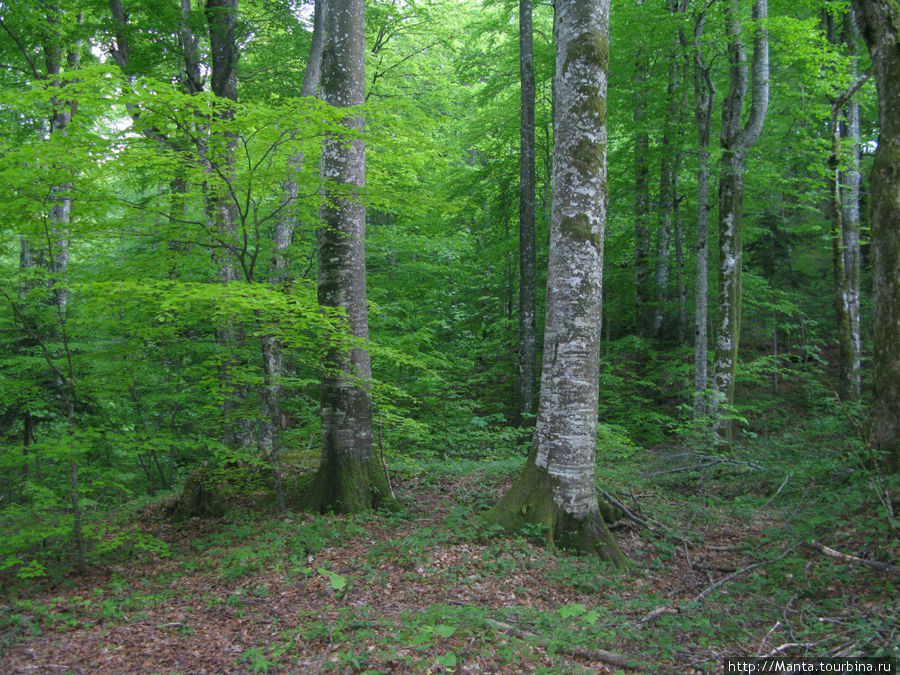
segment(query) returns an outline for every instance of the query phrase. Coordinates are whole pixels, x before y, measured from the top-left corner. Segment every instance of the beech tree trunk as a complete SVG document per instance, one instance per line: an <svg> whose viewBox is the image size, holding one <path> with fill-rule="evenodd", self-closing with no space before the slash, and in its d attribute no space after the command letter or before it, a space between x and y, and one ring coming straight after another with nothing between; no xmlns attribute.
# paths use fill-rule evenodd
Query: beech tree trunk
<svg viewBox="0 0 900 675"><path fill-rule="evenodd" d="M669 297L670 255L675 215L677 207L678 173L680 166L680 145L682 100L681 87L681 78L682 74L677 40L674 36L670 41L668 59L667 107L661 142L659 204L658 215L658 236L655 260L656 266L654 278L655 292L651 333L654 338L661 338L665 316L665 307ZM684 8L684 4L678 0L669 3L669 9L674 13L680 13Z"/></svg>
<svg viewBox="0 0 900 675"><path fill-rule="evenodd" d="M697 193L697 239L694 370L694 396L693 415L695 420L702 420L708 412L708 259L709 203L709 163L713 107L715 90L710 73L710 67L705 60L702 41L705 25L705 12L700 12L695 19L694 38L694 77L695 115L697 122L698 144Z"/></svg>
<svg viewBox="0 0 900 675"><path fill-rule="evenodd" d="M723 104L721 140L722 155L719 195L719 320L715 353L714 389L711 405L717 445L730 450L732 443L732 423L729 408L733 405L736 367L740 334L742 295L742 222L743 188L746 157L761 133L769 101L769 74L768 33L765 23L768 15L767 0L753 0L753 18L756 23L753 53L751 102L746 124L742 126L741 121L749 86L748 70L739 13L741 0L730 0L725 7L725 22L730 70L730 87Z"/></svg>
<svg viewBox="0 0 900 675"><path fill-rule="evenodd" d="M650 209L649 180L649 135L644 125L644 119L647 113L647 85L649 66L647 53L643 46L639 45L635 56L634 75L633 121L635 130L634 161L635 184L634 189L634 290L636 331L642 337L650 337L653 332L653 312L651 294L649 213ZM635 0L639 6L643 6L643 0Z"/></svg>
<svg viewBox="0 0 900 675"><path fill-rule="evenodd" d="M265 410L261 421L257 446L260 457L269 459L275 473L276 494L280 511L286 510L286 505L279 460L279 434L284 428L280 399L284 356L282 341L273 335L264 335L261 340L264 377L263 397ZM280 215L276 223L273 241L273 253L269 273L269 283L282 284L289 280L287 254L292 242L297 217L296 204L299 197L297 185L291 173L300 171L304 161L303 153L297 153L290 158L288 167L289 175L282 185L282 199ZM309 56L300 93L301 97L317 97L321 78L321 64L324 41L324 24L325 0L316 0L315 5L313 32Z"/></svg>
<svg viewBox="0 0 900 675"><path fill-rule="evenodd" d="M874 318L872 371L873 380L872 423L871 442L873 449L882 454L891 470L900 472L900 103L900 2L896 0L853 0L860 30L870 52L879 105L879 131L878 144L869 180L871 207L871 235L873 258Z"/></svg>
<svg viewBox="0 0 900 675"><path fill-rule="evenodd" d="M536 288L535 217L535 85L533 61L532 0L519 0L519 38L521 93L520 134L519 267L519 303L518 318L519 330L518 369L519 373L518 392L520 420L529 419L536 411Z"/></svg>
<svg viewBox="0 0 900 675"><path fill-rule="evenodd" d="M831 132L831 150L828 159L827 187L829 196L829 215L831 226L835 321L838 334L839 355L838 394L842 400L858 400L860 395L859 276L859 210L858 205L860 180L859 167L859 110L854 98L856 92L868 77L864 76L855 80L848 90L831 100L830 128ZM831 44L847 43L851 51L855 50L855 22L851 11L844 17L844 36L839 40L835 19L830 12L822 11L827 38ZM846 161L844 141L848 137L856 139ZM856 61L852 59L852 75L856 75Z"/></svg>
<svg viewBox="0 0 900 675"><path fill-rule="evenodd" d="M324 356L321 383L321 413L322 459L315 481L307 497L309 507L319 511L354 512L377 506L395 506L384 470L373 451L371 376L370 358L366 346L368 339L365 248L366 210L360 194L365 185L366 165L364 141L358 136L365 123L359 112L350 112L343 121L348 136L327 138L323 147L321 172L325 183L326 203L321 212L323 224L319 232L318 298L322 306L342 309L346 317L346 334L334 337ZM365 101L365 29L363 0L331 0L327 10L322 72L322 95L326 102L337 107L359 106Z"/></svg>
<svg viewBox="0 0 900 675"><path fill-rule="evenodd" d="M520 478L485 519L513 531L528 522L546 527L546 544L584 551L623 565L625 559L605 524L596 488L596 439L598 416L598 386L601 321L603 246L608 196L606 160L606 97L608 66L609 0L558 0L556 4L556 88L553 192L547 294L547 313L538 419L529 457Z"/></svg>

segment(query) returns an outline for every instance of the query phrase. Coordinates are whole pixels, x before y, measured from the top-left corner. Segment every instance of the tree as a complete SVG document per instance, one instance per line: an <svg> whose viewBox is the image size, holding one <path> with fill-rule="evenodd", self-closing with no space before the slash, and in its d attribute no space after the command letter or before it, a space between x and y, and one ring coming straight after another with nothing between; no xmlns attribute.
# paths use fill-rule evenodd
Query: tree
<svg viewBox="0 0 900 675"><path fill-rule="evenodd" d="M321 213L323 223L319 233L318 298L322 306L340 308L346 313L347 335L337 335L326 349L321 380L321 419L322 459L315 482L308 496L310 507L322 511L355 512L375 506L391 506L392 500L387 478L373 452L371 362L367 349L368 333L365 250L366 208L362 201L366 172L365 145L360 135L365 121L359 111L349 111L343 122L347 135L327 137L322 152L322 177L325 182L326 202ZM365 12L363 0L333 0L327 4L322 71L322 96L326 103L343 108L358 106L365 102Z"/></svg>
<svg viewBox="0 0 900 675"><path fill-rule="evenodd" d="M765 24L768 14L768 0L753 0L753 18L756 23L753 52L751 101L746 123L741 124L749 87L747 61L740 19L740 0L730 0L725 6L725 15L730 81L729 90L722 104L721 155L721 171L719 189L719 320L716 340L713 396L711 412L714 418L717 444L730 448L732 440L732 426L729 414L722 407L733 405L736 367L740 334L742 291L742 222L744 174L747 156L761 134L769 100L769 65L768 30Z"/></svg>
<svg viewBox="0 0 900 675"><path fill-rule="evenodd" d="M701 10L695 18L694 33L694 81L695 115L697 122L698 145L697 188L697 239L695 325L694 374L694 391L693 414L695 421L706 417L708 401L707 391L708 385L708 297L709 171L710 145L715 88L710 73L711 67L707 64L702 41L706 19L706 10Z"/></svg>
<svg viewBox="0 0 900 675"><path fill-rule="evenodd" d="M622 565L625 560L601 515L596 486L596 448L598 413L598 376L602 290L603 246L608 195L606 159L606 92L609 63L609 0L560 0L556 6L556 83L553 193L546 325L538 418L530 453L520 477L485 519L511 530L529 522L546 527L546 544L581 550Z"/></svg>
<svg viewBox="0 0 900 675"><path fill-rule="evenodd" d="M873 396L871 441L874 449L882 453L893 471L900 471L900 107L896 104L900 96L900 2L896 0L853 0L862 35L869 48L879 104L879 128L878 145L870 175L871 223L871 236L873 255L874 320L872 369L873 377Z"/></svg>
<svg viewBox="0 0 900 675"><path fill-rule="evenodd" d="M519 412L521 418L535 414L536 322L535 200L535 81L533 60L532 0L519 0L519 39L521 91L520 146L519 269L520 276L519 291L519 377L518 384Z"/></svg>

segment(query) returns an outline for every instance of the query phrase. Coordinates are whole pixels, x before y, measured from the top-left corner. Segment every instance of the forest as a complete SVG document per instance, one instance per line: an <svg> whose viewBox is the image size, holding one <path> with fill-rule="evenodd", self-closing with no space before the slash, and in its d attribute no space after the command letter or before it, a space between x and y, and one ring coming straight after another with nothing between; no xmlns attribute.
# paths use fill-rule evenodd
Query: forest
<svg viewBox="0 0 900 675"><path fill-rule="evenodd" d="M900 641L900 0L0 0L0 671L7 673L749 673L751 665L818 661L827 672L896 672Z"/></svg>

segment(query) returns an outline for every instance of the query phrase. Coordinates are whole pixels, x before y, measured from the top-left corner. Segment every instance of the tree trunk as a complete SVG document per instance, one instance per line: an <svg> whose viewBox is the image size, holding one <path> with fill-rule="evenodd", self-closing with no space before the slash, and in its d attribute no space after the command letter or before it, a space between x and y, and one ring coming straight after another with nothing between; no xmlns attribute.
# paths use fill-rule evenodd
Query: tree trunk
<svg viewBox="0 0 900 675"><path fill-rule="evenodd" d="M608 44L609 0L557 0L557 22L556 89L553 193L548 274L547 314L538 419L529 459L517 482L485 518L510 530L529 522L546 527L546 544L584 551L623 565L625 560L601 515L596 486L596 444L604 229L608 197L606 159L606 92L609 61Z"/></svg>
<svg viewBox="0 0 900 675"><path fill-rule="evenodd" d="M649 135L644 126L644 119L647 113L647 86L649 66L648 58L645 48L639 45L636 54L634 78L635 89L633 103L633 120L635 133L634 160L635 183L634 192L634 287L636 331L642 337L651 337L653 319L650 281L650 245L649 222L650 199L649 192ZM636 0L638 5L643 5L643 0Z"/></svg>
<svg viewBox="0 0 900 675"><path fill-rule="evenodd" d="M283 513L286 509L284 490L280 471L278 434L285 426L281 423L284 418L280 404L283 357L283 346L278 336L264 335L261 340L264 374L263 396L265 408L257 443L259 455L272 463L275 474L276 495L279 507ZM291 174L301 170L305 158L301 152L290 157L288 169L289 175L282 185L282 196L281 213L276 223L273 244L273 258L270 265L269 282L273 284L283 284L289 280L287 252L292 242L296 219L297 185ZM321 79L321 64L324 41L324 24L325 0L316 0L315 5L313 33L309 57L300 93L302 97L316 97Z"/></svg>
<svg viewBox="0 0 900 675"><path fill-rule="evenodd" d="M753 0L753 18L758 23L754 40L752 89L750 109L746 124L742 128L741 121L748 90L748 71L739 15L741 0L730 0L724 9L730 69L730 87L723 104L721 140L722 153L719 192L719 320L715 353L714 393L711 407L718 446L730 450L733 441L730 408L734 402L735 375L740 334L742 295L742 224L743 186L746 157L761 133L769 101L769 69L767 19L767 0Z"/></svg>
<svg viewBox="0 0 900 675"><path fill-rule="evenodd" d="M858 254L858 237L845 231L844 216L844 190L841 181L841 172L844 127L839 120L842 110L865 80L864 76L859 79L845 92L831 102L831 152L828 159L828 185L831 227L834 297L834 306L839 342L839 376L838 389L840 397L845 400L857 400L859 395L858 380L854 385L854 363L858 364L859 354L854 352L858 341L854 335L850 317L855 315L858 329L858 296L854 299L851 292L846 267L848 257L844 242L856 240ZM858 291L858 256L851 253L851 264L856 263L856 282ZM833 38L833 31L829 30L829 37Z"/></svg>
<svg viewBox="0 0 900 675"><path fill-rule="evenodd" d="M366 209L360 194L365 185L366 160L364 141L358 136L364 125L363 117L356 111L344 118L343 124L348 130L348 137L330 137L324 142L321 172L326 185L326 203L321 212L323 224L319 232L318 298L321 305L344 310L347 324L347 335L334 337L324 356L321 389L322 459L315 482L307 496L308 506L319 511L355 512L375 506L394 506L385 474L373 451L371 376L370 358L366 346L368 338L365 249ZM326 13L326 33L322 73L322 95L326 102L337 107L359 106L365 100L365 33L363 0L332 0Z"/></svg>
<svg viewBox="0 0 900 675"><path fill-rule="evenodd" d="M869 48L878 95L879 111L879 131L878 144L870 176L871 234L873 257L874 316L872 372L873 376L873 394L871 443L874 450L882 454L891 470L900 472L900 224L900 104L900 3L896 0L854 0L854 6L862 35Z"/></svg>
<svg viewBox="0 0 900 675"><path fill-rule="evenodd" d="M518 392L520 421L526 421L536 412L536 276L535 229L535 85L533 61L532 0L519 0L519 37L521 93L520 140L519 287L519 307L518 316L519 330L518 369L519 373Z"/></svg>
<svg viewBox="0 0 900 675"><path fill-rule="evenodd" d="M666 303L669 298L670 252L677 201L676 196L680 163L682 95L681 69L677 38L673 37L670 41L668 59L667 107L661 143L660 172L660 186L658 220L658 234L656 255L655 286L656 295L652 321L652 337L657 338L662 337ZM679 13L684 6L677 1L669 3L672 13Z"/></svg>
<svg viewBox="0 0 900 675"><path fill-rule="evenodd" d="M848 400L859 401L861 394L861 342L860 319L860 271L861 261L860 238L860 214L859 205L861 180L860 165L860 115L858 98L851 96L845 107L845 122L842 137L850 140L846 165L840 176L843 207L842 222L842 231L844 262L844 277L847 299L846 303L850 328L850 343L847 381L849 385L846 394ZM855 53L858 34L855 16L851 10L844 15L844 41L851 53ZM857 60L854 56L852 63L852 76L857 77Z"/></svg>
<svg viewBox="0 0 900 675"><path fill-rule="evenodd" d="M705 61L702 42L705 24L705 11L696 16L694 34L694 72L695 114L697 122L698 140L697 197L697 244L695 320L694 381L694 396L693 415L695 420L702 420L708 414L708 330L708 256L709 202L709 161L713 106L715 90L708 66Z"/></svg>

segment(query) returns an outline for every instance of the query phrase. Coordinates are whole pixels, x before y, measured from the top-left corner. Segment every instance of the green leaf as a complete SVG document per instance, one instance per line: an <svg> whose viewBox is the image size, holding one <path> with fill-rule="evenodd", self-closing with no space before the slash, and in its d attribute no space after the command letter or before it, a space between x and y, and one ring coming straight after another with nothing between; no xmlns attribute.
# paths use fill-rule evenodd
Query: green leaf
<svg viewBox="0 0 900 675"><path fill-rule="evenodd" d="M444 624L439 624L434 627L434 632L441 637L448 638L452 636L456 631L456 627ZM455 656L454 661L455 663Z"/></svg>
<svg viewBox="0 0 900 675"><path fill-rule="evenodd" d="M585 605L580 603L575 603L561 606L559 610L561 618L566 619L584 614L587 610Z"/></svg>
<svg viewBox="0 0 900 675"><path fill-rule="evenodd" d="M438 656L436 660L438 664L450 669L455 669L457 665L457 658L454 652L450 652L443 655Z"/></svg>
<svg viewBox="0 0 900 675"><path fill-rule="evenodd" d="M342 591L347 585L347 581L345 577L339 574L323 568L318 568L318 572L328 578L332 587L336 591Z"/></svg>

